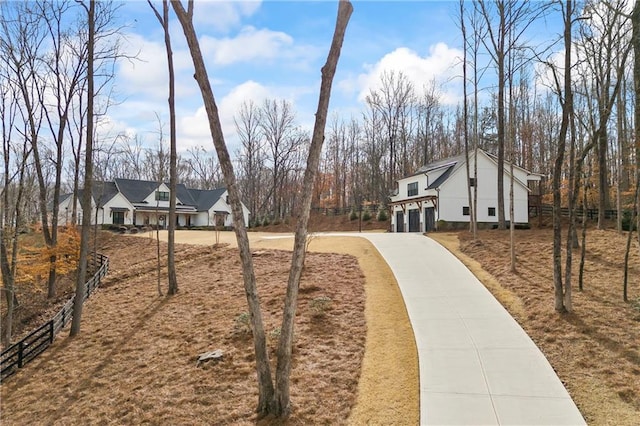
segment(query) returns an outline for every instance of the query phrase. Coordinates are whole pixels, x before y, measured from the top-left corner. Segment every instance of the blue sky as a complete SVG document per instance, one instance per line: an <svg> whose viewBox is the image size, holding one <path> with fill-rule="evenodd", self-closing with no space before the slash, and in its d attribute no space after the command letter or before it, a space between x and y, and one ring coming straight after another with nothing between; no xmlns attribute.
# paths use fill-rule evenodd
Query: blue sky
<svg viewBox="0 0 640 426"><path fill-rule="evenodd" d="M259 104L266 98L285 98L294 105L298 123L303 127L311 129L319 90L320 70L325 61L334 27L337 5L335 1L262 1L240 2L202 1L195 4L195 25L207 63L225 134L232 151L238 146L234 134L233 117L242 101L251 99ZM383 70L402 70L418 89L434 79L438 85L445 103L456 104L461 96L461 36L455 19L458 1L355 1L336 76L330 109L348 117L364 110L364 97L377 83ZM119 13L126 24L126 41L123 46L129 54L139 53L139 60L121 62L117 68L116 97L120 102L109 110L109 127L115 132L139 133L149 144L157 143L157 114L161 117L168 133L166 61L162 30L146 1L130 1L124 3ZM177 82L178 144L181 151L196 146L212 147L200 94L193 78L192 64L179 23L173 17L171 24Z"/></svg>

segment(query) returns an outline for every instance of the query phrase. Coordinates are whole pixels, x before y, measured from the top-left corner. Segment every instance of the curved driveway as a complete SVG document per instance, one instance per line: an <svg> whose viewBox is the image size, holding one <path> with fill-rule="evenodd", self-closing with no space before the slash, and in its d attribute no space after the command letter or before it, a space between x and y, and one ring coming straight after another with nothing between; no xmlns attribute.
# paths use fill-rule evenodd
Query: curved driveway
<svg viewBox="0 0 640 426"><path fill-rule="evenodd" d="M446 249L434 241L419 234L408 233L366 234L349 234L364 237L373 243L392 269L403 295L419 352L421 424L438 425L468 424L473 425L585 425L585 421L558 377L542 353L514 319L465 266Z"/></svg>

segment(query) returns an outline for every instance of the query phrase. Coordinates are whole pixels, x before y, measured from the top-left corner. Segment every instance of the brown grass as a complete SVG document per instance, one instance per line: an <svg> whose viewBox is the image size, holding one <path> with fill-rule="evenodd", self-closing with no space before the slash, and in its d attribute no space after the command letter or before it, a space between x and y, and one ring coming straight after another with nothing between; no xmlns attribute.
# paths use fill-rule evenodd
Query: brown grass
<svg viewBox="0 0 640 426"><path fill-rule="evenodd" d="M151 424L255 424L253 410L257 397L251 336L238 332L235 319L246 310L233 234L221 232L221 244L213 249L214 234L207 232L178 232L178 238L209 247L180 246L177 257L180 294L169 299L156 296L155 242L150 239L108 235L104 248L111 256L111 267L107 280L86 306L82 334L74 340L62 334L50 350L0 387L2 409L0 416L3 424L84 424L88 423ZM294 411L289 424L418 424L419 411L417 352L403 300L391 271L371 243L359 238L312 238L308 260L300 294L291 390ZM275 344L290 253L293 239L267 239L268 234L251 233L256 265L271 348ZM196 366L195 355L218 347L225 352L223 361ZM319 314L309 307L320 296L330 297L330 306Z"/></svg>
<svg viewBox="0 0 640 426"><path fill-rule="evenodd" d="M3 424L91 424L106 423L129 424L239 424L256 422L254 411L257 396L251 335L234 332L234 319L246 309L238 257L233 248L182 246L177 257L180 292L175 298L158 297L156 290L154 244L144 238L125 238L114 236L104 248L111 257L111 270L105 283L86 304L81 335L73 339L63 336L43 355L1 386ZM294 406L290 424L324 424L345 423L354 403L365 343L364 277L354 256L313 252L308 257L302 281L296 327L291 393ZM254 257L267 332L273 336L279 324L290 256L287 252L271 250ZM321 318L312 316L309 303L318 296L328 296L332 303ZM196 355L214 349L224 350L224 360L196 366Z"/></svg>
<svg viewBox="0 0 640 426"><path fill-rule="evenodd" d="M577 284L573 286L574 313L561 315L554 311L551 230L517 231L517 274L509 272L509 233L500 231L484 231L479 233L479 241L473 242L468 231L453 235L434 234L434 238L441 242L462 259L508 309L542 350L566 386L588 423L599 425L638 425L640 417L640 303L640 259L637 239L632 249L629 290L631 304L622 301L622 282L623 260L626 237L615 232L592 230L588 233L584 291L577 291ZM578 254L574 254L574 278L577 283Z"/></svg>

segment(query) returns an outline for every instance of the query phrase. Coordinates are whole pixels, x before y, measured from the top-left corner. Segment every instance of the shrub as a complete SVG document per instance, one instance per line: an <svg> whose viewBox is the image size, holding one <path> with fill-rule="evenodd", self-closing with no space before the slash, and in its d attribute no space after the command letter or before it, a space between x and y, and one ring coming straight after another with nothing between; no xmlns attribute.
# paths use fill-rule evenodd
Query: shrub
<svg viewBox="0 0 640 426"><path fill-rule="evenodd" d="M349 217L350 220L353 221L358 219L358 215L356 211L355 210L351 210Z"/></svg>
<svg viewBox="0 0 640 426"><path fill-rule="evenodd" d="M378 212L377 219L378 221L383 222L388 220L388 218L386 210L382 209L381 208Z"/></svg>
<svg viewBox="0 0 640 426"><path fill-rule="evenodd" d="M270 222L268 217L265 216L263 219L262 224L264 226L269 226Z"/></svg>
<svg viewBox="0 0 640 426"><path fill-rule="evenodd" d="M245 311L238 315L234 320L234 334L240 334L242 335L251 334L252 332L250 317L250 313Z"/></svg>
<svg viewBox="0 0 640 426"><path fill-rule="evenodd" d="M320 296L311 300L310 304L310 308L313 317L323 317L326 315L326 311L331 307L332 299L327 296Z"/></svg>
<svg viewBox="0 0 640 426"><path fill-rule="evenodd" d="M437 230L439 231L443 231L448 230L449 226L449 225L446 221L441 219L437 221Z"/></svg>
<svg viewBox="0 0 640 426"><path fill-rule="evenodd" d="M277 343L280 337L281 331L281 327L277 327L275 328L269 332L268 337L269 340L273 345L277 345Z"/></svg>
<svg viewBox="0 0 640 426"><path fill-rule="evenodd" d="M365 210L362 214L362 219L363 221L367 221L371 220L371 212L370 214L369 210Z"/></svg>

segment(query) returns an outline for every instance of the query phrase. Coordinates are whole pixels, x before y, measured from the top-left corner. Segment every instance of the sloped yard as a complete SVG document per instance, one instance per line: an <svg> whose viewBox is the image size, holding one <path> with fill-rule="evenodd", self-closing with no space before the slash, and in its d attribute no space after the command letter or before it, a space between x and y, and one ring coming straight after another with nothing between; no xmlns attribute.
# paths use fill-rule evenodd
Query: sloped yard
<svg viewBox="0 0 640 426"><path fill-rule="evenodd" d="M461 259L470 267L524 328L544 353L566 386L588 423L596 425L637 425L640 418L640 259L637 240L635 238L630 259L629 304L622 301L622 276L626 236L613 231L590 230L588 234L584 289L581 293L575 283L573 289L574 313L559 315L554 310L551 229L516 231L517 273L510 273L508 231L483 231L479 233L479 240L474 242L467 231L456 234L434 234L433 238L440 241L453 251L462 251ZM574 256L574 284L577 280L579 251Z"/></svg>
<svg viewBox="0 0 640 426"><path fill-rule="evenodd" d="M159 297L157 293L155 243L146 238L113 236L105 243L104 251L111 256L111 271L100 290L88 302L85 309L82 334L73 340L62 335L52 348L2 386L2 423L6 425L37 424L94 424L103 423L132 424L249 424L255 421L254 410L257 398L252 341L246 326L246 308L239 261L234 249L225 247L181 246L177 258L180 293L172 298ZM364 277L354 257L340 254L310 253L301 286L291 392L294 409L292 424L322 423L327 424L344 423L355 403L361 364L365 346ZM291 253L276 250L261 250L255 261L270 347L275 347ZM225 353L222 360L196 365L196 357L199 353L220 348Z"/></svg>

